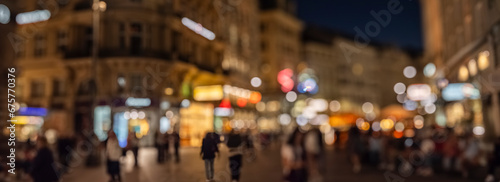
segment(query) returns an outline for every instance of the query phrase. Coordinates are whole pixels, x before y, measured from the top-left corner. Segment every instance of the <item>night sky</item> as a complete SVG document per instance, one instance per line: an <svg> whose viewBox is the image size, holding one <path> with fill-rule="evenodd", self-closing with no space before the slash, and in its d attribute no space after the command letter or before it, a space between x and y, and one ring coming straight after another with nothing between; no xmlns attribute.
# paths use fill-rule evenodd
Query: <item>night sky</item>
<svg viewBox="0 0 500 182"><path fill-rule="evenodd" d="M388 9L387 5L390 0L298 0L298 16L307 24L317 25L331 28L337 31L353 35L355 34L354 27L358 26L361 30L365 30L365 26L368 22L376 20L369 12L373 10L377 12ZM386 27L382 27L379 35L372 39L378 42L397 45L405 48L422 49L422 35L421 24L420 5L418 0L392 0L400 2L403 9L401 13L397 14L392 14L390 23Z"/></svg>

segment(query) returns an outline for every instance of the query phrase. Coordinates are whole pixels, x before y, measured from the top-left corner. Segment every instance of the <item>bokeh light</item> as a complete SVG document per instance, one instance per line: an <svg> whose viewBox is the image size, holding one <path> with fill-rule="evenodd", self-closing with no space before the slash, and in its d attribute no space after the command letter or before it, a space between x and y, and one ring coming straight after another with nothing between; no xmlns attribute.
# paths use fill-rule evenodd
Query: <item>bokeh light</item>
<svg viewBox="0 0 500 182"><path fill-rule="evenodd" d="M334 100L332 101L331 101L329 105L330 109L332 112L336 112L340 110L341 109L341 105L339 101L335 100Z"/></svg>
<svg viewBox="0 0 500 182"><path fill-rule="evenodd" d="M397 82L394 86L394 92L397 94L401 94L405 93L406 89L406 88L405 84L404 84L400 82L398 84Z"/></svg>
<svg viewBox="0 0 500 182"><path fill-rule="evenodd" d="M291 91L287 93L286 96L286 100L289 102L295 102L297 98L297 94L293 91Z"/></svg>
<svg viewBox="0 0 500 182"><path fill-rule="evenodd" d="M424 68L423 72L426 77L431 77L435 75L436 71L436 66L432 63L428 63Z"/></svg>
<svg viewBox="0 0 500 182"><path fill-rule="evenodd" d="M413 78L415 77L417 72L415 67L411 66L408 66L404 68L403 72L405 77L408 78Z"/></svg>
<svg viewBox="0 0 500 182"><path fill-rule="evenodd" d="M256 88L261 86L262 82L262 80L258 77L253 77L251 80L251 85Z"/></svg>
<svg viewBox="0 0 500 182"><path fill-rule="evenodd" d="M373 104L369 102L365 102L362 106L362 108L363 112L368 113L374 112L373 111L374 107Z"/></svg>

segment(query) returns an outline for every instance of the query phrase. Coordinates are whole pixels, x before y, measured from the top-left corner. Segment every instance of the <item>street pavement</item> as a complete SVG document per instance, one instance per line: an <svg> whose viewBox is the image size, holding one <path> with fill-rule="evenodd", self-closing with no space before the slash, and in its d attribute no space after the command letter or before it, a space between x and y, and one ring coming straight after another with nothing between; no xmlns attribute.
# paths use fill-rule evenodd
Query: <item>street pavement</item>
<svg viewBox="0 0 500 182"><path fill-rule="evenodd" d="M161 164L156 163L156 150L153 148L144 148L140 150L138 168L133 167L133 158L131 152L122 162L122 177L124 182L205 182L204 164L203 160L199 157L199 148L181 148L181 160L178 164L173 159ZM379 171L374 168L364 167L360 174L354 174L344 152L334 152L331 148L327 152L327 173L325 181L330 182L358 182L362 181L377 182L457 182L482 181L482 177L471 180L465 180L457 175L439 175L431 177L421 177L414 175L407 177L403 177L397 172L390 172ZM259 149L256 155L245 155L242 171L241 182L281 182L281 160L278 144L265 149ZM71 169L69 173L63 176L63 182L106 182L110 180L106 174L105 165L91 168L83 166L78 166ZM217 182L230 182L229 164L227 157L227 149L221 146L221 156L215 160L215 178ZM399 176L395 178L389 177Z"/></svg>

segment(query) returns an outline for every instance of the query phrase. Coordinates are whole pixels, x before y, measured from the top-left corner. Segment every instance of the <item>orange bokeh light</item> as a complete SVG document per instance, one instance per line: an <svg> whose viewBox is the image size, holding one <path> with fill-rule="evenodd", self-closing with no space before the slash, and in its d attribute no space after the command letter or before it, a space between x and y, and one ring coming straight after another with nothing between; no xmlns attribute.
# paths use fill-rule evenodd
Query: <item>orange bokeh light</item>
<svg viewBox="0 0 500 182"><path fill-rule="evenodd" d="M258 92L252 92L250 96L249 101L250 103L255 104L261 101L262 97L262 95Z"/></svg>
<svg viewBox="0 0 500 182"><path fill-rule="evenodd" d="M237 105L240 107L245 107L247 103L247 99L243 98L238 98L237 101Z"/></svg>
<svg viewBox="0 0 500 182"><path fill-rule="evenodd" d="M395 131L394 130L393 137L398 139L403 137L403 132Z"/></svg>

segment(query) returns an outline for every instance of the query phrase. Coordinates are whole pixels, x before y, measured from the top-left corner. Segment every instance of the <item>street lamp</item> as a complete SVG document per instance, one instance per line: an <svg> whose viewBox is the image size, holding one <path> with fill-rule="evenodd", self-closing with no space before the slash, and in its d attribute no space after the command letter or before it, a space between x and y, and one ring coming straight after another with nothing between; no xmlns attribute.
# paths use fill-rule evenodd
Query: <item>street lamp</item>
<svg viewBox="0 0 500 182"><path fill-rule="evenodd" d="M91 73L92 95L92 105L90 111L90 117L91 123L89 123L91 127L89 131L93 131L94 125L94 108L96 108L97 102L97 64L99 48L99 41L100 19L100 13L105 11L107 6L105 2L98 0L93 0L92 10L93 12L93 32L92 30L93 36L92 54L91 67ZM88 158L87 165L98 165L100 160L99 150L93 150L93 153Z"/></svg>

